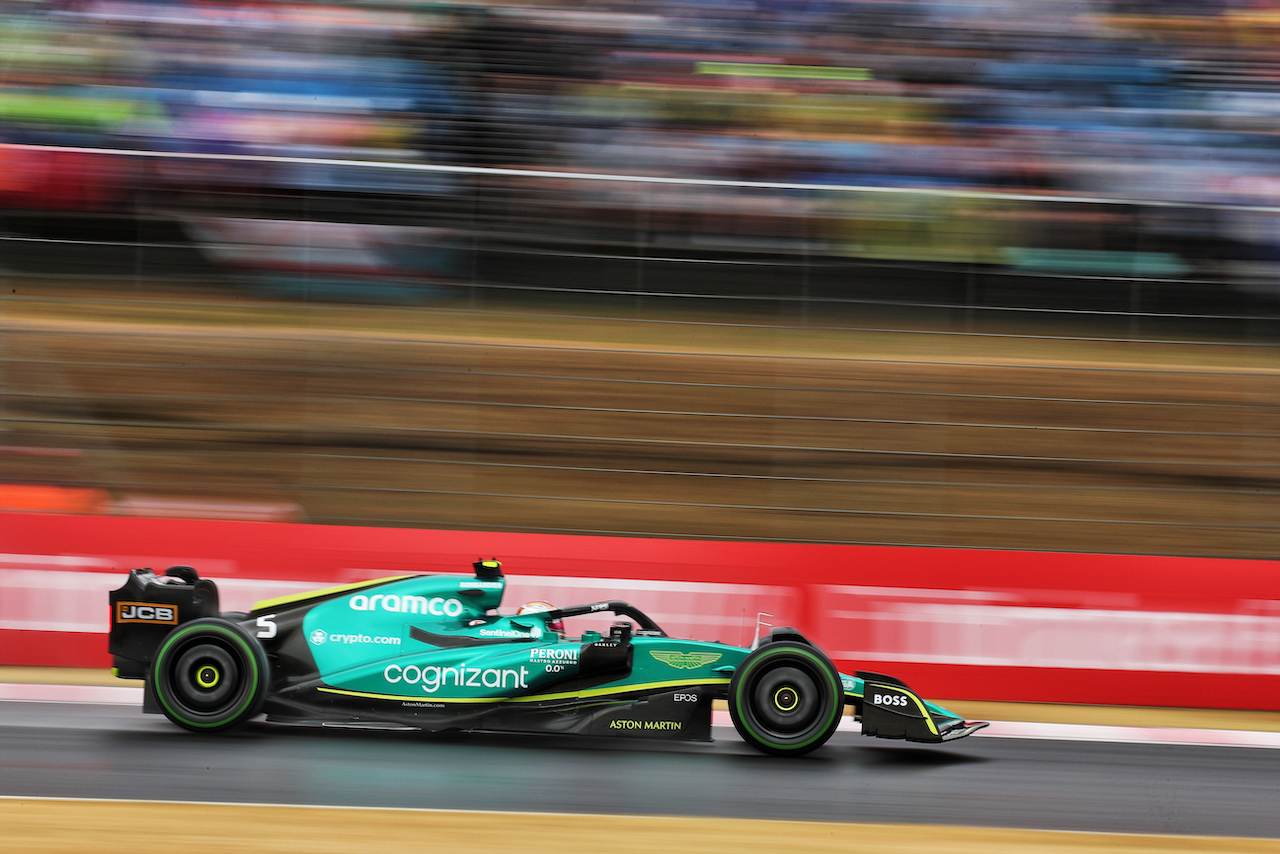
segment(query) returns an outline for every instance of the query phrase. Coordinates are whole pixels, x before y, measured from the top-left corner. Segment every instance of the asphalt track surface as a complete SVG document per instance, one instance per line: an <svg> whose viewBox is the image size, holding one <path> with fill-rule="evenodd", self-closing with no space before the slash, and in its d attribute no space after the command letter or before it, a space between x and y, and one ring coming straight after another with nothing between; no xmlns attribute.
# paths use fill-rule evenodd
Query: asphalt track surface
<svg viewBox="0 0 1280 854"><path fill-rule="evenodd" d="M1015 739L979 736L939 747L879 741L843 732L810 757L782 760L760 755L720 728L711 744L472 734L446 736L256 725L219 737L188 733L130 706L0 701L0 795L542 812L685 816L949 825L1162 834L1280 838L1276 781L1280 752L1266 749Z"/></svg>

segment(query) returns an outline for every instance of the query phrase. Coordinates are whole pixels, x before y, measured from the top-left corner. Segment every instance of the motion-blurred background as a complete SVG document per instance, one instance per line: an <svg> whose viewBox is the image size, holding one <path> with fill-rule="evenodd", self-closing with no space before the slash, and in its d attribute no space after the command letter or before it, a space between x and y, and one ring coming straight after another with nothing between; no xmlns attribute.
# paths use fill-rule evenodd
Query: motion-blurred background
<svg viewBox="0 0 1280 854"><path fill-rule="evenodd" d="M0 503L5 509L500 530L1261 557L1280 553L1280 145L1280 3L1242 0L677 0L343 4L150 0L0 0Z"/></svg>

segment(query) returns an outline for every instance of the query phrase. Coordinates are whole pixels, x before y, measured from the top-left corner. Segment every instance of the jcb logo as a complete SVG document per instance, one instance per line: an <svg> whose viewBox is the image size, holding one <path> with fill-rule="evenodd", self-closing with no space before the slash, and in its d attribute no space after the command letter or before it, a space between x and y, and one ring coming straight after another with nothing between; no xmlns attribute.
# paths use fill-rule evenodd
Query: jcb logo
<svg viewBox="0 0 1280 854"><path fill-rule="evenodd" d="M176 625L178 621L177 607L169 605L155 605L133 602L117 602L117 623L146 623Z"/></svg>

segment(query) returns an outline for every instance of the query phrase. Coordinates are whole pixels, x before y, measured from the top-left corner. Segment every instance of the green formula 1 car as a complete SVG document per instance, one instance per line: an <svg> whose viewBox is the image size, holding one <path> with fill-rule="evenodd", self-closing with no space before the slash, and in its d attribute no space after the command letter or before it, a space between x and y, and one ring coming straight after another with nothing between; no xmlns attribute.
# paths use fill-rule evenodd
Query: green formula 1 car
<svg viewBox="0 0 1280 854"><path fill-rule="evenodd" d="M801 755L829 740L850 704L866 735L935 743L964 737L983 727L924 700L896 678L867 672L840 674L823 652L792 628L775 628L749 648L670 637L646 614L626 602L606 601L564 608L542 605L506 617L497 613L507 583L497 560L481 560L471 574L397 577L259 602L250 613L219 613L217 586L188 567L170 567L163 576L146 569L133 570L124 586L111 593L110 650L118 677L145 679L144 711L162 713L181 727L204 732L227 730L265 711L268 721L445 730L532 732L693 740L710 740L713 700L725 699L734 725L743 739L766 754ZM594 613L615 615L610 632L584 631L580 637L565 637L563 620Z"/></svg>

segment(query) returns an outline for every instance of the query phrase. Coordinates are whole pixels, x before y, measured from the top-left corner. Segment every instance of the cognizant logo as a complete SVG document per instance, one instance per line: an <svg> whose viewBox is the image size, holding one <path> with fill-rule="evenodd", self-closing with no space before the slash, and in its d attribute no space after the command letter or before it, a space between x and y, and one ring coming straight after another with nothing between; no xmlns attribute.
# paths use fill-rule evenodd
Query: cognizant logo
<svg viewBox="0 0 1280 854"><path fill-rule="evenodd" d="M446 685L493 688L527 688L528 669L522 666L518 670L507 668L474 668L463 665L447 667L431 666L420 667L416 665L403 666L392 664L385 668L384 677L388 683L419 684L426 693L433 693Z"/></svg>
<svg viewBox="0 0 1280 854"><path fill-rule="evenodd" d="M371 595L358 594L348 599L351 609L359 611L375 611L380 609L389 612L456 617L461 615L465 609L459 600L452 598L414 596L410 595L380 594Z"/></svg>

